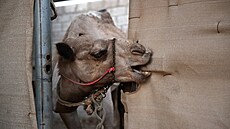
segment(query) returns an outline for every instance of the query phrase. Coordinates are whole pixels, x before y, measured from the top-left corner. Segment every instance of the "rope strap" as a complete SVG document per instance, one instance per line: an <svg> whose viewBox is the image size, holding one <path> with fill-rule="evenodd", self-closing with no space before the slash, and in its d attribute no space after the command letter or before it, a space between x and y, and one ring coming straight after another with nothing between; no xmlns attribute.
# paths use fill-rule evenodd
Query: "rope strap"
<svg viewBox="0 0 230 129"><path fill-rule="evenodd" d="M109 87L110 86L106 86L106 87L101 88L94 91L95 93L89 95L89 97L86 97L83 101L75 103L73 102L66 101L60 98L59 92L57 96L58 96L58 103L59 103L64 106L69 107L77 107L81 105L86 106L91 105L93 103L93 99L99 101L99 100L103 101L101 100L106 97L106 93Z"/></svg>

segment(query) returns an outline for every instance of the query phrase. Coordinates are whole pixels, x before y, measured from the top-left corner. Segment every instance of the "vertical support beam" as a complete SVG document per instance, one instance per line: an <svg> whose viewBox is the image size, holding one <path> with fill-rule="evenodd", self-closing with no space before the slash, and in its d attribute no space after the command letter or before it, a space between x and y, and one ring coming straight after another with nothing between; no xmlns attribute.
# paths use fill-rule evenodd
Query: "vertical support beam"
<svg viewBox="0 0 230 129"><path fill-rule="evenodd" d="M34 11L35 15L34 16L34 37L35 59L35 95L36 107L37 117L38 129L51 129L52 127L52 108L51 89L52 91L51 84L51 31L50 33L51 27L51 21L50 16L51 18L50 1L48 0L35 0Z"/></svg>

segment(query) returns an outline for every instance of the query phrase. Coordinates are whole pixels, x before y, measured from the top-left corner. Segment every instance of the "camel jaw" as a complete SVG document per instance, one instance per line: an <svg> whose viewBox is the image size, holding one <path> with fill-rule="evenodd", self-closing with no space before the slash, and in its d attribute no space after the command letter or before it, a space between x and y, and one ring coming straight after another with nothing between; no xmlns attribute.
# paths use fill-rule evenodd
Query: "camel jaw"
<svg viewBox="0 0 230 129"><path fill-rule="evenodd" d="M124 93L128 92L129 93L135 93L140 89L140 85L138 83L134 82L121 82L120 84L121 88Z"/></svg>

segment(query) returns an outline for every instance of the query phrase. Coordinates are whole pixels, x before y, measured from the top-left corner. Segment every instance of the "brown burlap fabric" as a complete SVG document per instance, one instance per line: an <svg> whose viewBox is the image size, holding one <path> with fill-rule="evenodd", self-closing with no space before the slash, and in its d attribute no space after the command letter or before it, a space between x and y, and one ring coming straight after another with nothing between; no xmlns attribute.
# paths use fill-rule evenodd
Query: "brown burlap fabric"
<svg viewBox="0 0 230 129"><path fill-rule="evenodd" d="M144 1L136 0L132 0L130 4L129 29L129 38L133 40L139 40L140 43L150 47L154 52L152 64L145 68L152 71L151 79L147 83L143 85L137 93L126 96L126 100L128 112L125 120L126 129L225 129L230 128L230 38L230 1L224 0L213 1L209 0L200 1L196 0L170 0L166 1L158 0L148 0Z"/></svg>
<svg viewBox="0 0 230 129"><path fill-rule="evenodd" d="M0 129L37 129L34 101L32 87L32 66L31 64L33 28L33 0L24 0L16 1L0 0L0 63Z"/></svg>

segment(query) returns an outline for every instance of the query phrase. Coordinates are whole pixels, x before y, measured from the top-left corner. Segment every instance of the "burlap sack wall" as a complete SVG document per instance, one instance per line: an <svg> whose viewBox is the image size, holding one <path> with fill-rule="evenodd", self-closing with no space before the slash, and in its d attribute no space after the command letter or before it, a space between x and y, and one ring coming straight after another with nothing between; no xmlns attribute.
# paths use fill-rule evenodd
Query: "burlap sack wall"
<svg viewBox="0 0 230 129"><path fill-rule="evenodd" d="M128 112L125 123L126 129L226 129L230 128L230 1L228 0L139 0L132 0L130 4L129 29L129 38L135 41L138 40L142 44L152 49L154 53L152 64L145 68L152 71L151 79L147 83L142 85L141 89L137 93L126 96Z"/></svg>
<svg viewBox="0 0 230 129"><path fill-rule="evenodd" d="M34 102L32 87L32 71L31 61L33 29L33 0L15 0L17 1L0 0L0 63L0 129L33 129L37 128L36 121Z"/></svg>

